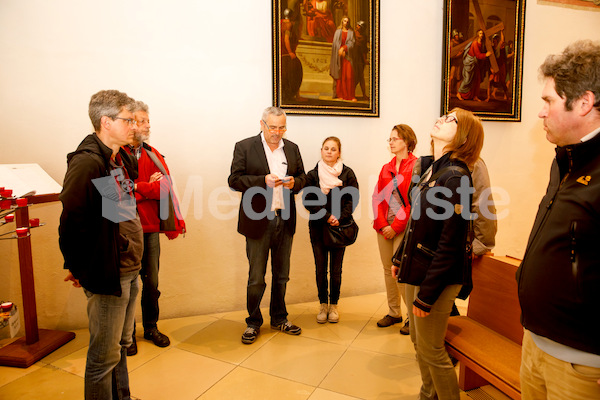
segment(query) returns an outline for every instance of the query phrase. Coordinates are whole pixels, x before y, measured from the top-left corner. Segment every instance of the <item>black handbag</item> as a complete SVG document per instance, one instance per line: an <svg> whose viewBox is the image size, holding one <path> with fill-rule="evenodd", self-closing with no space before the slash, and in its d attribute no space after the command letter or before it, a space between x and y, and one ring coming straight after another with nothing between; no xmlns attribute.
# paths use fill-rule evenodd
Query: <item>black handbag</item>
<svg viewBox="0 0 600 400"><path fill-rule="evenodd" d="M161 232L165 232L176 231L177 229L175 221L175 213L173 201L171 195L167 193L168 203L168 218L166 219L159 218L160 230Z"/></svg>
<svg viewBox="0 0 600 400"><path fill-rule="evenodd" d="M339 226L332 226L327 223L324 224L323 229L323 241L326 247L345 247L351 245L356 241L359 229L358 225L351 216L345 223L340 222Z"/></svg>

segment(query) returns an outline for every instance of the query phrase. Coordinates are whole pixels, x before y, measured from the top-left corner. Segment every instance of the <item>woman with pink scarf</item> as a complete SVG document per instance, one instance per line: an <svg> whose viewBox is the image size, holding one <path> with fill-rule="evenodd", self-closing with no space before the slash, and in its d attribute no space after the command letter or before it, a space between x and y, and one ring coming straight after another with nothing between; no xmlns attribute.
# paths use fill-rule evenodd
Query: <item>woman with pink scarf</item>
<svg viewBox="0 0 600 400"><path fill-rule="evenodd" d="M307 182L302 199L305 207L310 213L309 226L309 232L315 260L317 285L320 308L317 318L317 323L337 323L339 319L338 302L340 295L342 264L345 247L329 247L324 244L323 233L326 224L337 226L350 220L359 200L358 182L352 169L342 163L341 158L341 141L336 137L329 137L324 140L321 151L321 159L317 164L315 168L307 173ZM329 283L327 275L329 265Z"/></svg>

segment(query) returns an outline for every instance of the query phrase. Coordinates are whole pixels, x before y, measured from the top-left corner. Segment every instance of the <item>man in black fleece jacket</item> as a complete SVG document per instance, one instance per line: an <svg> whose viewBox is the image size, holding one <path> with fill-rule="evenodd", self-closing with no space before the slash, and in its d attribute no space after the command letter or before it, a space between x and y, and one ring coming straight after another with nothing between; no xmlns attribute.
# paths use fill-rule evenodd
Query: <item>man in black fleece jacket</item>
<svg viewBox="0 0 600 400"><path fill-rule="evenodd" d="M59 229L59 244L65 260L64 268L70 270L64 281L71 281L75 287L82 287L87 298L90 338L84 383L86 400L130 399L126 354L126 348L132 344L133 323L138 286L138 277L143 249L143 231L136 211L133 180L137 178L137 160L120 147L131 143L133 139L133 129L136 124L132 110L135 101L123 93L111 89L93 94L89 106L89 113L95 132L84 139L75 151L67 156L68 166L60 198L63 205Z"/></svg>
<svg viewBox="0 0 600 400"><path fill-rule="evenodd" d="M589 41L579 41L568 46L562 54L549 56L539 70L545 79L545 86L542 92L543 107L539 114L543 121L547 140L556 145L556 156L552 164L549 186L539 208L522 263L517 273L519 298L522 311L522 323L525 329L523 341L521 371L522 399L600 399L600 258L597 253L600 240L600 43Z"/></svg>

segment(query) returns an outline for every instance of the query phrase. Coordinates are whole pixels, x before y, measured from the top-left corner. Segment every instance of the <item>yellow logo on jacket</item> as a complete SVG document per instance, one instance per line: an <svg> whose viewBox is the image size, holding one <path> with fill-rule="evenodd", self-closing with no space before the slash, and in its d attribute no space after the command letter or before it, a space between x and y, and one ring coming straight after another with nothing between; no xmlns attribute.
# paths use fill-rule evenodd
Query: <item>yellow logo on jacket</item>
<svg viewBox="0 0 600 400"><path fill-rule="evenodd" d="M591 176L582 176L578 178L577 181L579 183L587 186L591 180Z"/></svg>

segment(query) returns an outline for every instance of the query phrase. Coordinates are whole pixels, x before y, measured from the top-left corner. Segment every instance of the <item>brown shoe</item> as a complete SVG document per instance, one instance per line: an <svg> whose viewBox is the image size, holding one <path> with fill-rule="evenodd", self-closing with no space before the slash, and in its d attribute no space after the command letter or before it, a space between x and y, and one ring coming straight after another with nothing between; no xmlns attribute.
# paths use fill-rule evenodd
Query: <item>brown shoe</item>
<svg viewBox="0 0 600 400"><path fill-rule="evenodd" d="M394 324L402 322L402 317L393 317L389 315L386 315L381 319L377 322L377 326L380 327L388 327L394 325Z"/></svg>
<svg viewBox="0 0 600 400"><path fill-rule="evenodd" d="M156 346L161 347L166 347L170 345L170 341L168 337L160 332L157 328L153 328L148 331L144 331L144 339L152 341Z"/></svg>
<svg viewBox="0 0 600 400"><path fill-rule="evenodd" d="M131 356L136 355L138 351L137 347L136 338L137 337L133 336L133 342L131 346L126 349L127 356Z"/></svg>
<svg viewBox="0 0 600 400"><path fill-rule="evenodd" d="M400 334L405 335L410 335L410 331L409 320L407 317L403 326L400 330Z"/></svg>

